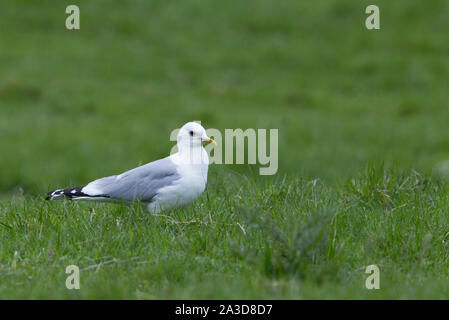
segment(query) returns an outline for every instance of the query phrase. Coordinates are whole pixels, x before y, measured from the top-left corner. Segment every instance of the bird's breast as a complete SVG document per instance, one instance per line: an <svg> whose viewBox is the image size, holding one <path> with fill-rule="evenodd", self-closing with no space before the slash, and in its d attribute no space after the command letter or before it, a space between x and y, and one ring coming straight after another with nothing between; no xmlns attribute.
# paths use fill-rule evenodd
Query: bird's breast
<svg viewBox="0 0 449 320"><path fill-rule="evenodd" d="M195 167L191 165L180 165L177 169L180 178L172 185L164 188L160 190L155 198L155 203L151 205L164 209L168 209L186 206L199 197L205 189L207 181L207 166L203 167L199 167L199 165L194 165Z"/></svg>

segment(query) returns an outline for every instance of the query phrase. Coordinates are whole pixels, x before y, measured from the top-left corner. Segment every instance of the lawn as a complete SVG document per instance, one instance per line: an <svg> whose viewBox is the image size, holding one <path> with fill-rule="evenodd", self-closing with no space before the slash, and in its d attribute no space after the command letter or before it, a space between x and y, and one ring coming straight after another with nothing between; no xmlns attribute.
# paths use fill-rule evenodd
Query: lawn
<svg viewBox="0 0 449 320"><path fill-rule="evenodd" d="M81 30L70 31L65 28L65 3L60 1L24 1L2 0L0 4L0 299L69 298L190 299L205 298L342 299L449 298L449 133L449 80L449 1L371 1L325 0L317 2L292 0L208 1L204 0L168 1L75 1L81 12ZM257 165L210 165L207 191L192 206L157 217L148 215L137 206L43 201L46 192L55 188L82 185L98 177L115 174L167 155L174 144L168 140L171 131L192 120L201 120L205 128L279 129L279 170L275 176L258 176ZM380 6L381 30L365 29L365 9L370 3ZM365 289L365 267L374 263L380 267L380 290ZM67 290L65 267L75 263L81 270L80 290Z"/></svg>

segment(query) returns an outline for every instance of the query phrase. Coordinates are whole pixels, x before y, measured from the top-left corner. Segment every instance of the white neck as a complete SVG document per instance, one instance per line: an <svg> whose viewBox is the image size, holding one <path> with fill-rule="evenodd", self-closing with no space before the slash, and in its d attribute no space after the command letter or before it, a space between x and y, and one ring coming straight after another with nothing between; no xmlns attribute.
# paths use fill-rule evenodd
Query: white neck
<svg viewBox="0 0 449 320"><path fill-rule="evenodd" d="M186 145L178 144L178 152L176 155L177 160L184 164L198 165L202 165L209 166L209 158L207 153L202 145Z"/></svg>

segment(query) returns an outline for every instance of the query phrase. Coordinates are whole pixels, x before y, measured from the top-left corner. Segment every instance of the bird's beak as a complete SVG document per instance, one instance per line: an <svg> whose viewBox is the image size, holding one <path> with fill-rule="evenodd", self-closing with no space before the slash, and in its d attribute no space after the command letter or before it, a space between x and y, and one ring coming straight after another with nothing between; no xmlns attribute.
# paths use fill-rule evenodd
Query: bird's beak
<svg viewBox="0 0 449 320"><path fill-rule="evenodd" d="M207 137L208 138L201 138L202 141L209 143L212 143L215 147L217 144L214 140Z"/></svg>

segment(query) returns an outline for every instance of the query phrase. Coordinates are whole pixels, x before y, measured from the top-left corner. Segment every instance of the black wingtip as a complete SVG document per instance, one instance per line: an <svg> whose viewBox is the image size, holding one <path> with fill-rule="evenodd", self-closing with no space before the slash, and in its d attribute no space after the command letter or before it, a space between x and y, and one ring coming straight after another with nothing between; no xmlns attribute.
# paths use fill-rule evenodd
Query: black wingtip
<svg viewBox="0 0 449 320"><path fill-rule="evenodd" d="M47 200L56 200L64 198L68 200L70 200L80 198L109 198L109 196L107 195L89 195L82 192L83 186L80 187L64 189L59 189L48 193L46 198L44 199Z"/></svg>
<svg viewBox="0 0 449 320"><path fill-rule="evenodd" d="M51 200L51 198L53 194L56 190L48 192L46 197L45 198L46 201Z"/></svg>

